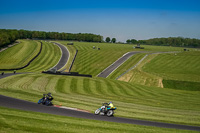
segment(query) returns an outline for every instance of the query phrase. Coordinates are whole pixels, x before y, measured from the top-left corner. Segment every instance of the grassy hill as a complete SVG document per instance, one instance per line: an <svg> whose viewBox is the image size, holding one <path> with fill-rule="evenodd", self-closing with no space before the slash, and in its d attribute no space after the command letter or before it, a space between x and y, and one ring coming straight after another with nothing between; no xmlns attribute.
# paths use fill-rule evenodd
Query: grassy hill
<svg viewBox="0 0 200 133"><path fill-rule="evenodd" d="M148 86L152 86L159 87L163 88L162 79L161 77L148 73L144 71L143 71L142 67L147 63L151 61L151 60L157 56L159 55L157 54L151 54L153 55L148 55L137 67L128 72L118 79L119 80L131 83L134 83Z"/></svg>
<svg viewBox="0 0 200 133"><path fill-rule="evenodd" d="M172 88L190 90L200 90L200 89L198 89L200 85L200 63L199 59L200 53L199 51L192 51L190 52L184 52L173 54L175 53L161 54L156 54L150 55L135 69L129 72L120 78L119 80L146 85L153 86L163 87L168 88Z"/></svg>
<svg viewBox="0 0 200 133"><path fill-rule="evenodd" d="M108 101L113 101L115 106L117 106L117 111L116 116L127 117L131 118L144 119L167 122L184 124L199 125L200 117L200 105L199 100L200 94L193 91L181 91L177 90L143 86L119 81L115 80L111 80L102 78L85 78L81 77L61 76L52 75L44 74L26 74L22 75L18 75L6 78L0 80L0 94L35 102L37 102L39 98L41 98L43 93L52 92L55 98L54 103L58 105L61 104L65 106L78 108L88 110L92 112L98 108L103 102Z"/></svg>
<svg viewBox="0 0 200 133"><path fill-rule="evenodd" d="M2 52L0 52L0 69L9 69L22 67L26 65L33 57L37 55L40 49L41 44L37 41L27 40L20 40L20 43Z"/></svg>
<svg viewBox="0 0 200 133"><path fill-rule="evenodd" d="M107 67L110 65L126 53L132 51L148 51L152 52L159 51L183 51L183 48L175 47L165 47L144 45L145 49L133 49L134 45L124 44L101 43L79 42L72 42L75 44L72 46L67 46L70 47L74 47L75 49L71 51L79 50L78 51L78 53L72 69L72 71L78 72L82 74L90 74L94 76L96 76ZM61 43L66 45L70 42L65 41L58 41ZM124 68L121 72L120 70L119 73L120 73L124 71ZM95 46L95 49L93 49L93 46ZM97 49L100 48L100 50ZM129 68L127 67L126 67L127 69Z"/></svg>
<svg viewBox="0 0 200 133"><path fill-rule="evenodd" d="M6 65L9 69L10 68L20 67L26 65L38 52L40 48L40 42L32 40L19 40L23 43L21 43L2 52L0 55L3 58L1 59L0 60L1 66L2 68L6 68ZM61 52L58 46L48 42L44 41L42 41L43 44L42 51L38 57L33 61L32 61L30 65L23 69L19 70L16 71L18 72L40 72L44 70L47 70L51 68L57 64L61 56ZM21 48L24 47L23 49ZM21 52L16 52L19 51ZM17 54L12 54L15 53ZM29 50L30 48L30 52ZM14 59L14 63L13 61Z"/></svg>
<svg viewBox="0 0 200 133"><path fill-rule="evenodd" d="M48 42L42 41L43 44L43 48L41 54L27 67L18 71L19 72L39 72L50 69L51 68L57 64L60 59L61 55L61 52L59 47L58 46Z"/></svg>
<svg viewBox="0 0 200 133"><path fill-rule="evenodd" d="M70 62L71 62L77 48L78 52L72 71L84 74L92 74L93 78L76 77L68 76L42 74L36 73L22 74L0 79L0 94L30 101L36 102L41 98L43 93L51 92L54 97L54 104L83 109L93 112L104 102L112 101L117 108L115 116L157 121L182 124L195 125L200 126L200 99L199 82L200 76L199 69L200 63L198 59L199 55L198 51L186 52L174 54L153 54L148 56L134 69L130 71L118 80L115 80L118 76L129 69L137 63L145 54L139 54L135 55L117 69L107 79L94 77L127 52L137 50L151 53L159 51L183 51L183 48L172 47L146 46L144 50L138 49L134 49L133 45L121 44L96 43L78 42L74 42L74 46L68 46L66 41L58 41L66 46L70 52ZM21 126L23 131L36 131L44 129L48 132L48 128L43 127L43 122L52 118L52 121L46 123L54 131L64 132L67 126L70 132L77 132L81 131L86 132L92 131L96 132L101 130L107 132L178 132L178 130L122 124L72 118L50 115L46 116L40 113L28 112L4 108L0 108L1 120L0 124L3 125L0 129L6 132L15 130L21 132L20 128ZM39 72L53 67L59 60L61 55L60 50L56 45L43 41L43 51L28 67L18 72ZM17 45L10 49L11 54L18 50ZM14 121L18 121L17 125L9 127ZM68 63L64 68L68 69L71 63ZM27 125L22 122L30 120ZM9 56L8 51L7 55L1 56L4 58ZM99 123L96 127L94 123ZM36 41L30 41L31 44ZM179 131L184 133L184 130ZM74 128L78 126L79 128Z"/></svg>
<svg viewBox="0 0 200 133"><path fill-rule="evenodd" d="M200 82L200 63L199 59L200 55L200 51L194 51L190 52L185 52L174 54L161 54L158 56L157 56L143 67L143 70L146 72L154 74L162 77L166 79L180 80L183 81L195 81Z"/></svg>
<svg viewBox="0 0 200 133"><path fill-rule="evenodd" d="M78 72L82 74L92 74L90 75L96 76L107 67L120 57L127 52L132 50L133 49L132 46L128 45L118 45L114 44L98 43L77 42L74 42L74 48L78 50L78 53L72 69L72 71ZM61 42L65 44L68 42ZM93 49L93 47L94 46L97 48ZM100 50L96 49L99 48L100 48Z"/></svg>

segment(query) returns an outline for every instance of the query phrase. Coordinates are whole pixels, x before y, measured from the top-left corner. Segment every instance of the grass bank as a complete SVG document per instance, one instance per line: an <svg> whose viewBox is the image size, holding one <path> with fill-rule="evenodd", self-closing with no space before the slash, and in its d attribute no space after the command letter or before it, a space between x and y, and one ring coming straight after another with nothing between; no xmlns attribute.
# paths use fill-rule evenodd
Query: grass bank
<svg viewBox="0 0 200 133"><path fill-rule="evenodd" d="M123 44L104 43L100 43L80 42L72 42L75 44L72 46L67 46L68 41L58 41L68 47L69 47L70 53L71 54L72 52L72 56L76 48L78 52L76 59L72 68L72 71L78 72L82 74L89 74L95 76L96 76L106 68L126 53L132 51L148 51L152 52L159 51L183 51L183 48L175 47L168 47L154 46L144 45L145 49L137 49L133 48L134 46L135 45ZM114 78L122 72L124 72L129 67L125 68L125 69L121 67L114 75L109 78ZM137 58L136 60L133 61L137 61ZM100 50L97 49L100 48Z"/></svg>
<svg viewBox="0 0 200 133"><path fill-rule="evenodd" d="M199 101L200 93L192 91L184 91L154 87L150 87L112 80L101 78L89 78L77 77L65 76L42 74L27 74L25 75L18 75L10 77L5 78L0 80L0 94L18 98L30 101L37 102L39 98L41 98L43 93L52 92L55 98L54 103L58 105L61 104L65 106L83 109L88 110L92 112L98 108L104 102L113 101L115 106L117 106L117 111L116 116L150 120L167 122L174 123L195 125L199 125L200 119L200 105Z"/></svg>
<svg viewBox="0 0 200 133"><path fill-rule="evenodd" d="M53 132L58 132L62 133L71 132L77 133L81 132L83 133L88 132L103 133L101 132L118 133L123 133L121 132L131 133L135 132L140 133L152 133L156 132L163 133L195 133L195 131L192 131L180 130L163 128L151 127L135 125L118 123L100 121L83 119L78 118L66 117L48 114L24 111L0 107L0 132L12 133L16 133L21 132L19 133L28 132L42 132L46 133Z"/></svg>
<svg viewBox="0 0 200 133"><path fill-rule="evenodd" d="M23 69L17 71L20 72L39 72L50 69L51 68L57 64L60 59L61 55L61 52L58 46L48 42L44 41L42 41L43 45L43 48L41 54L27 67Z"/></svg>
<svg viewBox="0 0 200 133"><path fill-rule="evenodd" d="M19 39L20 43L2 52L0 52L0 69L10 69L22 67L26 65L31 59L37 55L40 49L40 42L31 40L20 40Z"/></svg>

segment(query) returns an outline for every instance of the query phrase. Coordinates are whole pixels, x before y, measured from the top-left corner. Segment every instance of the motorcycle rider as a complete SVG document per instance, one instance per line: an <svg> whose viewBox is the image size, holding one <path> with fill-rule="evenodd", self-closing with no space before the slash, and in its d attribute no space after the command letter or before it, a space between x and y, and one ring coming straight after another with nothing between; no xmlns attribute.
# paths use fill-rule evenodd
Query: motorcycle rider
<svg viewBox="0 0 200 133"><path fill-rule="evenodd" d="M53 97L51 93L49 92L47 95L47 100L51 102L54 98Z"/></svg>
<svg viewBox="0 0 200 133"><path fill-rule="evenodd" d="M47 96L46 94L43 94L43 99L42 97L43 101L42 99L42 104L46 104L45 103Z"/></svg>
<svg viewBox="0 0 200 133"><path fill-rule="evenodd" d="M113 103L111 102L107 103L102 103L105 105L104 114L107 110L107 108L111 108L114 107Z"/></svg>

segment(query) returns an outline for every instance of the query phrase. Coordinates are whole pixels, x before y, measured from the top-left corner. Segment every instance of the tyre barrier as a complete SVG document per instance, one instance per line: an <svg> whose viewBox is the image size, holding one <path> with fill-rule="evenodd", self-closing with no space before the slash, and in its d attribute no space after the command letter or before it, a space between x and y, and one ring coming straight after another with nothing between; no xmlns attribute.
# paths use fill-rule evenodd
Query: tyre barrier
<svg viewBox="0 0 200 133"><path fill-rule="evenodd" d="M51 74L57 75L61 75L74 76L78 76L87 77L91 77L92 79L92 75L82 74L77 73L79 72L62 72L58 71L54 72L50 71L42 71L42 73Z"/></svg>
<svg viewBox="0 0 200 133"><path fill-rule="evenodd" d="M78 52L77 48L76 50L76 53L70 66L69 71L70 72L73 65Z"/></svg>

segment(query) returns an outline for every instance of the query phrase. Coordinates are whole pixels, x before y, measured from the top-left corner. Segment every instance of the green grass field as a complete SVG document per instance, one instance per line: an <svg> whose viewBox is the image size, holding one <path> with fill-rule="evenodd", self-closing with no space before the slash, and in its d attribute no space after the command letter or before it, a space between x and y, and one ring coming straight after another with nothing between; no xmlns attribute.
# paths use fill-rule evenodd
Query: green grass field
<svg viewBox="0 0 200 133"><path fill-rule="evenodd" d="M200 82L200 52L198 51L193 51L189 52L185 52L174 54L161 54L158 56L157 56L145 65L143 68L144 71L152 74L160 76L166 79L174 80L189 81L193 81Z"/></svg>
<svg viewBox="0 0 200 133"><path fill-rule="evenodd" d="M190 49L191 52L185 52L174 54L153 54L148 56L134 69L130 71L118 80L114 79L126 71L137 63L146 54L138 54L133 56L117 69L107 79L94 77L124 54L130 51L139 50L133 49L133 45L121 44L74 42L74 46L67 46L67 41L58 41L66 46L70 52L70 62L72 61L76 49L78 49L78 54L72 69L73 72L78 72L82 74L91 74L94 78L74 77L70 76L52 75L35 73L51 68L59 61L61 54L59 48L51 43L43 41L44 45L42 53L26 68L18 72L34 72L34 73L22 74L0 79L0 94L30 101L36 102L41 98L43 93L51 92L54 97L54 104L83 109L92 112L102 105L100 103L112 101L117 108L115 116L172 123L200 126L200 96L199 83L200 75L199 70L200 63L198 59L199 55L199 51L195 51L194 49ZM102 132L117 132L192 132L190 131L178 130L122 124L81 119L50 115L47 116L40 113L28 112L4 108L0 108L1 131L6 132L12 132L16 130L16 132L40 132L39 130L50 131L44 125L44 121L54 119L46 124L54 131L65 132L66 128L71 132ZM151 46L145 45L143 51L153 52L162 51L183 51L184 48ZM10 53L17 51L17 45L10 49ZM16 126L11 126L15 121L19 121ZM68 62L64 68L68 69L70 65ZM9 56L9 52L4 54L4 58ZM98 126L94 125L99 122ZM94 45L96 48L92 49ZM30 121L25 123L28 119ZM80 128L74 128L78 126Z"/></svg>
<svg viewBox="0 0 200 133"><path fill-rule="evenodd" d="M19 44L6 50L1 53L0 52L0 56L2 56L2 59L0 59L1 67L4 68L5 68L6 65L8 68L19 67L26 65L39 51L40 47L40 43L39 41L29 40L20 40L22 43ZM23 69L17 70L17 72L39 72L50 69L51 68L57 64L61 56L61 52L58 46L48 42L44 41L42 41L43 44L42 51L40 54L30 65ZM15 61L17 62L12 63L13 59L16 59L14 58L18 58L20 59ZM21 50L20 50L22 46L23 47L25 47ZM5 71L8 72L8 73L13 71ZM21 64L22 60L24 63ZM20 52L16 52L18 51L22 51ZM30 51L27 50L30 49ZM21 62L18 61L21 60ZM10 57L11 55L11 59Z"/></svg>
<svg viewBox="0 0 200 133"><path fill-rule="evenodd" d="M19 39L20 43L2 52L0 52L0 69L9 69L18 68L26 65L33 57L37 55L40 49L41 44L37 41L27 40L20 40Z"/></svg>
<svg viewBox="0 0 200 133"><path fill-rule="evenodd" d="M0 132L12 133L16 133L21 132L19 133L30 132L44 132L42 133L57 132L62 133L71 132L69 133L76 132L86 133L90 132L101 133L105 132L114 133L123 133L121 132L131 133L135 132L140 133L152 133L156 132L163 133L196 133L195 131L191 131L181 130L163 128L151 127L143 126L128 124L117 123L100 121L83 119L77 118L68 117L53 115L40 113L24 111L12 109L4 108L0 107Z"/></svg>
<svg viewBox="0 0 200 133"><path fill-rule="evenodd" d="M72 70L78 72L82 74L90 74L94 76L96 76L107 67L119 58L124 54L128 52L133 50L132 46L130 45L119 45L115 44L97 43L87 43L75 42L74 45L75 48L78 49L78 53L73 67ZM93 45L94 47L95 45L96 49L93 49ZM98 47L101 50L97 50Z"/></svg>
<svg viewBox="0 0 200 133"><path fill-rule="evenodd" d="M161 87L170 88L189 90L200 90L200 89L198 89L200 85L200 63L199 59L200 53L199 51L193 51L189 52L184 52L173 54L175 53L161 54L155 54L147 56L147 57L138 67L127 73L118 80L120 80L132 83L135 83L144 85ZM129 61L130 65L131 61Z"/></svg>
<svg viewBox="0 0 200 133"><path fill-rule="evenodd" d="M148 55L137 67L128 72L118 79L119 80L131 83L134 83L142 85L149 86L159 87L163 88L162 80L164 80L160 77L143 71L142 68L145 64L149 62L154 58L159 55L157 54L151 54L153 55ZM130 60L129 63L131 62Z"/></svg>
<svg viewBox="0 0 200 133"><path fill-rule="evenodd" d="M148 51L152 52L159 51L183 51L183 48L177 47L164 47L156 46L144 45L145 49L133 49L134 45L122 44L102 43L79 42L78 42L74 42L74 45L68 47L74 47L75 49L74 49L69 52L73 51L72 55L77 48L78 52L75 62L73 66L72 71L81 73L82 74L89 74L95 76L96 76L107 67L110 65L123 55L128 52L133 51ZM65 45L70 42L64 41L57 41ZM129 68L127 66L125 69L121 70L116 70L120 73ZM110 78L112 78L116 77L115 75L118 75L117 72ZM95 46L95 49L93 49L93 46ZM97 48L100 48L100 50L97 50Z"/></svg>
<svg viewBox="0 0 200 133"><path fill-rule="evenodd" d="M43 49L40 55L27 67L23 69L17 71L20 72L39 72L50 69L51 68L57 64L60 59L61 55L61 52L58 46L48 42L42 41L43 43Z"/></svg>
<svg viewBox="0 0 200 133"><path fill-rule="evenodd" d="M54 103L58 105L61 104L64 106L73 107L88 110L92 112L98 108L103 102L108 101L113 101L115 106L117 106L117 111L116 116L150 120L184 124L196 125L200 125L200 105L199 100L200 94L193 91L181 91L177 90L152 87L143 86L119 81L115 80L111 80L102 78L86 78L82 77L60 76L45 74L25 74L23 75L18 75L6 78L0 80L0 94L35 102L37 102L39 98L41 98L43 93L52 92L55 98Z"/></svg>

